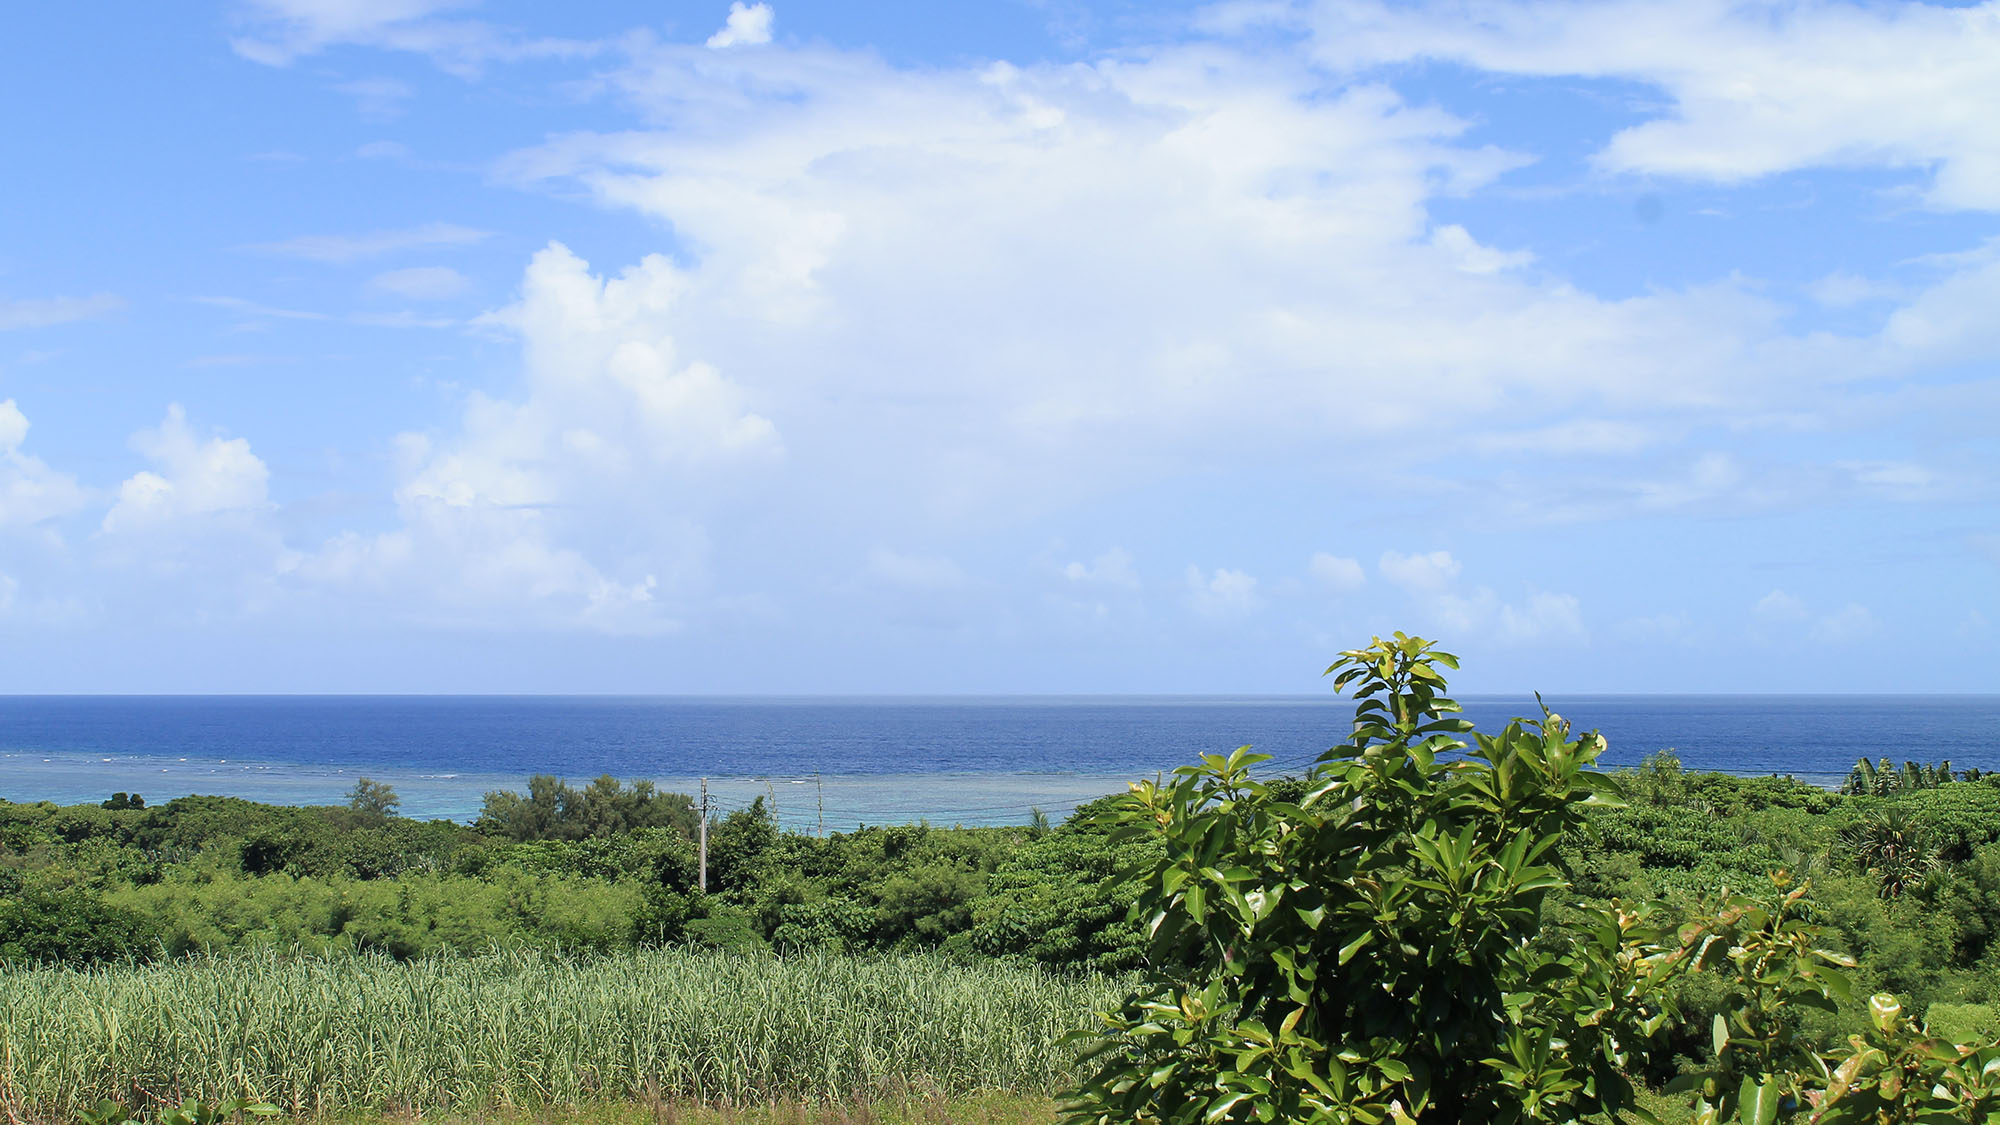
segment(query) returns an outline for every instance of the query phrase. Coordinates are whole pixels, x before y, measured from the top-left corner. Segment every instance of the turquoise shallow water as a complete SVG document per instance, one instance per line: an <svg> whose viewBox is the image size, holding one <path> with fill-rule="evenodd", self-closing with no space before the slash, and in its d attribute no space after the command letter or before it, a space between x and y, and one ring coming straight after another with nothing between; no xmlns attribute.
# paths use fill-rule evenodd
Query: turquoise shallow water
<svg viewBox="0 0 2000 1125"><path fill-rule="evenodd" d="M532 772L580 781L606 773L692 793L706 775L718 808L741 807L760 794L775 802L782 824L799 830L914 821L973 824L1022 823L1036 807L1058 818L1078 803L1193 759L1250 742L1281 766L1302 765L1346 734L1352 702L1325 696L1205 698L718 699L555 697L0 697L0 795L13 800L97 801L114 791L141 792L153 803L188 793L216 793L282 803L335 803L363 773L396 786L406 815L468 819L489 790L520 787ZM1579 726L1605 732L1613 764L1631 764L1656 749L1674 747L1689 766L1835 782L1861 754L2000 769L2000 696L1586 696L1549 702ZM1466 699L1467 714L1485 730L1536 708L1533 699Z"/></svg>

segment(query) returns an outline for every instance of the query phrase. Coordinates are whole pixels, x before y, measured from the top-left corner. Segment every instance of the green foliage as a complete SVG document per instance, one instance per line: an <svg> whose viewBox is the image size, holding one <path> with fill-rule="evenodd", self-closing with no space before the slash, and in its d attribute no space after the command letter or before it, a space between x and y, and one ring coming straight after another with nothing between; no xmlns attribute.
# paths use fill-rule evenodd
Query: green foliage
<svg viewBox="0 0 2000 1125"><path fill-rule="evenodd" d="M1119 877L1127 871L1152 866L1161 854L1157 842L1142 838L1113 839L1112 827L1093 809L1084 809L1063 825L1019 848L991 874L986 895L975 904L971 947L987 955L1032 962L1051 968L1116 972L1138 968L1145 954L1146 934L1133 914L1139 884Z"/></svg>
<svg viewBox="0 0 2000 1125"><path fill-rule="evenodd" d="M1252 778L1259 755L1208 756L1164 787L1139 783L1121 809L1126 833L1158 842L1160 857L1138 875L1136 911L1150 934L1142 982L1086 1041L1096 1067L1066 1108L1071 1123L1146 1122L1563 1123L1652 1112L1633 1080L1680 1053L1700 1057L1671 1087L1690 1095L1696 1124L1987 1122L2000 1106L2000 1044L1955 1044L1901 1020L1899 1001L1883 993L1869 1002L1868 1022L1828 1051L1829 1030L1850 1013L1854 958L1829 946L1805 887L1779 872L1774 897L1675 898L1686 920L1675 932L1652 922L1660 908L1574 900L1579 855L1601 885L1609 858L1642 853L1700 872L1712 847L1813 857L1828 838L1801 822L1838 806L1793 798L1789 783L1734 787L1730 827L1707 837L1685 815L1715 819L1717 784L1684 775L1670 756L1651 758L1632 780L1649 818L1619 808L1609 779L1588 769L1605 745L1595 734L1574 739L1556 714L1464 742L1439 669L1456 663L1420 639L1401 636L1344 654L1329 671L1359 696L1354 736L1322 758L1297 801ZM1911 815L1898 806L1858 822L1890 829L1885 840L1849 839L1874 888L1900 856L1926 854ZM1901 878L1890 896L1867 895L1895 934L1904 897L1941 896L1953 884ZM1707 1019L1705 1046L1687 1050L1683 1001ZM1621 877L1642 884L1649 872L1635 863Z"/></svg>
<svg viewBox="0 0 2000 1125"><path fill-rule="evenodd" d="M395 815L401 801L392 786L366 777L359 777L349 795L347 807L366 818L378 820Z"/></svg>
<svg viewBox="0 0 2000 1125"><path fill-rule="evenodd" d="M1977 781L1983 775L1977 768L1955 774L1949 759L1928 767L1913 761L1906 761L1900 770L1894 768L1886 757L1873 764L1863 756L1838 790L1844 795L1869 796L1891 796L1898 793L1937 789L1958 779Z"/></svg>
<svg viewBox="0 0 2000 1125"><path fill-rule="evenodd" d="M205 1103L195 1098L184 1099L181 1103L162 1105L149 1117L144 1113L107 1099L76 1113L80 1125L220 1125L224 1122L240 1122L247 1116L269 1117L280 1113L276 1106L239 1095L216 1103Z"/></svg>
<svg viewBox="0 0 2000 1125"><path fill-rule="evenodd" d="M1935 1036L1904 1018L1900 1004L1892 996L1878 995L1869 1000L1870 1024L1865 1034L1851 1037L1847 1046L1834 1054L1832 1075L1818 1099L1821 1107L1812 1118L1814 1125L1885 1125L1904 1123L1985 1125L2000 1116L2000 1042L1982 1046L1959 1045Z"/></svg>
<svg viewBox="0 0 2000 1125"><path fill-rule="evenodd" d="M2000 1041L2000 1007L1990 1004L1976 1004L1940 1002L1931 1004L1925 1014L1925 1027L1935 1035L1951 1043Z"/></svg>
<svg viewBox="0 0 2000 1125"><path fill-rule="evenodd" d="M1729 996L1711 1022L1711 1054L1706 1066L1684 1074L1673 1087L1695 1090L1698 1125L1735 1121L1765 1125L1802 1107L1806 1090L1823 1083L1827 1070L1800 1018L1807 1010L1835 1011L1837 1001L1852 997L1842 969L1853 960L1819 947L1819 931L1799 917L1804 888L1789 887L1781 876L1775 903L1732 895L1704 918L1688 923L1681 932L1682 944L1691 950L1696 969L1726 968Z"/></svg>
<svg viewBox="0 0 2000 1125"><path fill-rule="evenodd" d="M0 960L55 964L87 965L150 956L160 944L161 935L151 922L119 909L97 893L81 888L24 887L0 899Z"/></svg>
<svg viewBox="0 0 2000 1125"><path fill-rule="evenodd" d="M1056 1043L1114 997L1109 982L996 964L962 965L933 954L863 959L817 954L785 958L665 949L607 957L576 957L521 951L398 962L382 956L243 954L87 971L0 969L0 1036L12 1098L33 1119L58 1119L139 1089L167 1102L192 1097L210 1103L250 1089L295 1117L395 1108L399 1117L479 1113L493 1106L545 1107L648 1096L709 1102L870 1099L915 1090L954 1096L983 1088L1044 1093L1074 1079L1073 1057Z"/></svg>
<svg viewBox="0 0 2000 1125"><path fill-rule="evenodd" d="M692 837L700 820L690 796L658 791L650 780L634 781L628 789L611 775L601 776L580 790L551 775L531 776L526 796L502 790L486 794L477 827L488 834L515 841L542 840L572 840L608 836L644 828L675 828Z"/></svg>
<svg viewBox="0 0 2000 1125"><path fill-rule="evenodd" d="M1878 881L1881 895L1890 898L1899 897L1939 870L1941 858L1937 850L1929 846L1925 832L1902 808L1893 806L1868 813L1845 834L1855 864Z"/></svg>
<svg viewBox="0 0 2000 1125"><path fill-rule="evenodd" d="M1440 669L1457 663L1419 638L1398 636L1345 654L1328 671L1359 697L1353 737L1320 760L1301 803L1274 802L1249 769L1265 759L1244 749L1179 770L1171 785L1136 784L1124 813L1129 832L1157 839L1163 855L1141 878L1137 909L1150 928L1149 966L1092 1051L1100 1065L1069 1107L1070 1121L1201 1121L1456 1122L1565 1121L1634 1104L1630 1051L1664 1022L1657 983L1679 963L1640 914L1605 908L1557 946L1537 943L1545 899L1567 887L1560 847L1591 805L1610 801L1610 780L1588 769L1605 745L1595 734L1572 740L1559 716L1513 725L1466 748Z"/></svg>

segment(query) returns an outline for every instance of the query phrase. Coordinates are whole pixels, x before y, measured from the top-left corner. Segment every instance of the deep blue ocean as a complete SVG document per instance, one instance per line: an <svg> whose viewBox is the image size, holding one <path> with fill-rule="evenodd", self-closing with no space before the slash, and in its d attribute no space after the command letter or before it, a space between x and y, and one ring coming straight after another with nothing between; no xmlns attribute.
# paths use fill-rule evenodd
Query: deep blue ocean
<svg viewBox="0 0 2000 1125"><path fill-rule="evenodd" d="M285 803L338 803L361 774L392 783L408 816L471 818L488 790L522 788L528 774L551 773L579 782L607 773L692 793L706 776L717 807L738 808L763 794L787 827L803 830L913 821L974 824L1023 822L1036 807L1058 819L1076 804L1210 753L1249 743L1284 765L1303 764L1346 735L1354 704L1338 697L1079 697L846 699L534 697L15 697L0 697L0 797L16 801L97 802L115 791L139 792L153 803L196 792ZM1610 742L1609 764L1634 764L1652 751L1673 747L1689 767L1836 783L1861 755L2000 769L2000 696L1654 696L1551 697L1550 704L1581 729L1599 728ZM1476 697L1461 700L1481 730L1495 729L1510 716L1539 713L1532 699Z"/></svg>

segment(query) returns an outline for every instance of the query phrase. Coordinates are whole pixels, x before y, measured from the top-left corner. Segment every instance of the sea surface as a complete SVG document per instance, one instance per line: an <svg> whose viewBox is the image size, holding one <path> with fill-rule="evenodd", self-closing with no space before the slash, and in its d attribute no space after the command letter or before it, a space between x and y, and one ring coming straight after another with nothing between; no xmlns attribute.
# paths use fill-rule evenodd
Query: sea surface
<svg viewBox="0 0 2000 1125"><path fill-rule="evenodd" d="M705 777L716 809L737 809L763 795L793 831L847 830L864 823L1021 824L1037 809L1058 820L1075 805L1196 758L1247 744L1276 758L1270 769L1302 766L1346 736L1353 702L1327 697L1112 697L810 698L302 696L0 697L0 799L94 803L117 791L141 793L151 804L198 792L293 804L342 803L358 776L394 785L406 816L472 819L489 791L524 788L528 775L547 772L580 783L606 773L694 794ZM1835 785L1861 756L2000 769L2000 696L1633 696L1550 698L1579 729L1600 729L1610 741L1609 765L1630 765L1659 749L1674 748L1689 768L1790 776ZM1470 697L1460 701L1481 730L1495 730L1511 716L1540 714L1533 698Z"/></svg>

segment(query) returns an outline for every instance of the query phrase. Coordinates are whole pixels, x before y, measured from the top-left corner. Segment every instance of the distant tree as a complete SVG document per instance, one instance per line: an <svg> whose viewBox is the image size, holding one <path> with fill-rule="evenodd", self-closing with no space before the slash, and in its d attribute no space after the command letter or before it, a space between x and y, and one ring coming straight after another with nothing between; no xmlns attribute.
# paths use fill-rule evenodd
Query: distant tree
<svg viewBox="0 0 2000 1125"><path fill-rule="evenodd" d="M102 803L101 807L110 810L142 810L146 807L143 796L136 793L129 794L122 792L118 792Z"/></svg>
<svg viewBox="0 0 2000 1125"><path fill-rule="evenodd" d="M658 791L650 781L635 781L628 789L611 775L602 776L580 790L549 774L530 777L527 795L503 791L487 792L477 826L488 834L515 840L575 840L611 836L644 828L672 828L691 838L700 824L691 796Z"/></svg>
<svg viewBox="0 0 2000 1125"><path fill-rule="evenodd" d="M763 796L758 796L748 807L731 812L710 830L709 851L711 889L722 891L745 889L753 884L760 861L778 841L779 831Z"/></svg>
<svg viewBox="0 0 2000 1125"><path fill-rule="evenodd" d="M348 808L371 817L384 819L396 815L400 800L392 786L361 776L349 794Z"/></svg>

